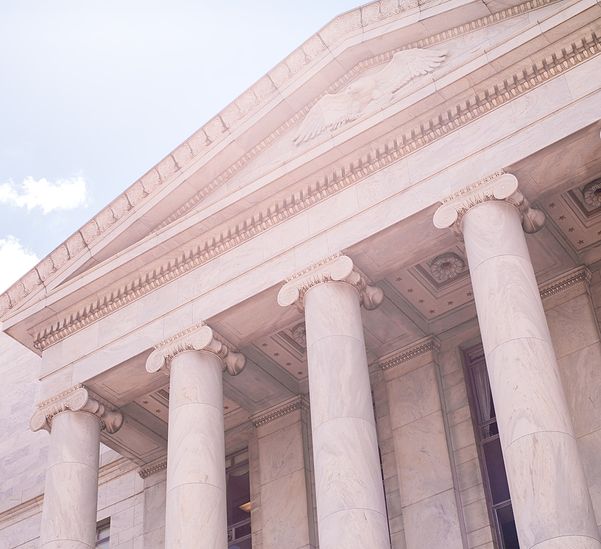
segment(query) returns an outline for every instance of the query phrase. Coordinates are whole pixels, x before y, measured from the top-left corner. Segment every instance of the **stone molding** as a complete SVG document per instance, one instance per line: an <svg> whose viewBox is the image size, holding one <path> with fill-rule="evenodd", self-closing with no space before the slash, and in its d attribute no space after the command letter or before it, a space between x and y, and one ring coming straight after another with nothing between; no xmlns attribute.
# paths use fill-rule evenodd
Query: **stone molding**
<svg viewBox="0 0 601 549"><path fill-rule="evenodd" d="M123 414L106 401L90 391L83 384L78 384L46 400L40 402L30 421L30 427L33 432L44 429L50 432L54 416L68 410L75 412L85 412L90 413L98 417L102 428L110 434L114 434L120 429L123 423Z"/></svg>
<svg viewBox="0 0 601 549"><path fill-rule="evenodd" d="M371 310L377 308L383 300L384 295L381 289L370 284L367 278L355 267L351 258L339 253L314 264L291 276L280 290L277 299L280 306L288 306L296 303L301 310L304 308L304 296L309 289L321 283L331 281L348 283L357 289L361 303L366 309Z"/></svg>
<svg viewBox="0 0 601 549"><path fill-rule="evenodd" d="M238 352L221 336L204 323L200 323L184 330L158 344L148 357L146 363L146 370L150 373L154 373L162 369L168 374L171 362L175 356L186 351L204 351L213 353L221 359L223 371L227 371L230 375L238 375L243 369L247 359L242 353Z"/></svg>
<svg viewBox="0 0 601 549"><path fill-rule="evenodd" d="M251 417L251 420L255 428L260 427L291 413L296 410L309 409L309 405L306 399L302 394L289 400L279 404L269 409Z"/></svg>
<svg viewBox="0 0 601 549"><path fill-rule="evenodd" d="M539 287L540 295L542 299L544 299L560 293L581 283L586 289L591 279L591 271L585 266L580 266L565 273L547 282Z"/></svg>
<svg viewBox="0 0 601 549"><path fill-rule="evenodd" d="M217 235L212 236L202 244L191 247L174 260L139 275L122 286L107 293L56 323L37 331L34 340L34 347L41 351L141 297L242 244L274 226L284 222L308 208L351 186L379 170L427 146L450 133L476 120L503 105L587 60L601 52L601 39L594 35L581 39L580 45L574 43L551 57L543 59L532 65L531 70L522 72L484 91L419 125L390 142L373 144L374 152L332 169L332 173L266 208L249 219L226 228ZM0 315L13 305L6 293L0 296Z"/></svg>
<svg viewBox="0 0 601 549"><path fill-rule="evenodd" d="M384 371L395 367L410 361L422 355L429 353L435 353L439 350L440 346L438 339L433 336L428 336L403 348L378 359L377 363L380 369Z"/></svg>
<svg viewBox="0 0 601 549"><path fill-rule="evenodd" d="M145 479L152 475L167 469L167 458L163 457L150 463L138 469L138 473L141 478Z"/></svg>
<svg viewBox="0 0 601 549"><path fill-rule="evenodd" d="M541 229L545 222L545 216L543 212L532 207L529 202L518 189L518 182L516 177L503 171L498 171L472 185L466 187L446 198L435 213L434 218L434 224L438 229L450 228L459 235L462 230L461 224L464 215L474 206L487 201L498 200L503 200L515 206L520 213L522 220L522 227L526 233L534 233Z"/></svg>

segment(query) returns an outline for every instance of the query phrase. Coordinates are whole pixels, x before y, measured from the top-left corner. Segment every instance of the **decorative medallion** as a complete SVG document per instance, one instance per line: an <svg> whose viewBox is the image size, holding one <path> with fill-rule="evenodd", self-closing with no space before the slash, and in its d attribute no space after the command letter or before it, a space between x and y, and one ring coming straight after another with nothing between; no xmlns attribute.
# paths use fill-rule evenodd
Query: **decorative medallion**
<svg viewBox="0 0 601 549"><path fill-rule="evenodd" d="M456 254L451 252L440 255L434 258L429 264L431 276L440 284L450 281L456 278L465 271L466 266L464 260Z"/></svg>
<svg viewBox="0 0 601 549"><path fill-rule="evenodd" d="M584 186L582 191L585 204L591 208L594 209L601 207L601 178L591 182Z"/></svg>

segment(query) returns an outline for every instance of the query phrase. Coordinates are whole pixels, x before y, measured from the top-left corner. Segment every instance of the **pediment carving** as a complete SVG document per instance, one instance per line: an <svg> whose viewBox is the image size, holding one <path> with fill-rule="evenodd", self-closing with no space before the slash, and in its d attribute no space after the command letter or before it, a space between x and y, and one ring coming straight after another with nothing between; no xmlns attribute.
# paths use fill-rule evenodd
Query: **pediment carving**
<svg viewBox="0 0 601 549"><path fill-rule="evenodd" d="M399 92L414 79L432 72L443 62L446 55L445 50L429 50L418 48L397 51L385 66L374 73L367 74L355 80L338 93L328 93L321 97L309 111L295 134L293 141L298 146L315 138L327 131L332 132L350 123L379 111L401 95Z"/></svg>

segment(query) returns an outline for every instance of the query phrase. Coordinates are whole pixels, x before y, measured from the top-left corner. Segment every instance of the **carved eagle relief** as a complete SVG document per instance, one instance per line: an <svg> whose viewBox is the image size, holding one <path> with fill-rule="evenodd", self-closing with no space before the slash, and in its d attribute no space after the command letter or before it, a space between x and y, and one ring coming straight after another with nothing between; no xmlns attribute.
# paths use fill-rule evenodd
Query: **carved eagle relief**
<svg viewBox="0 0 601 549"><path fill-rule="evenodd" d="M338 93L324 95L308 112L293 140L297 146L314 138L326 131L333 131L344 125L376 110L393 99L395 94L414 78L431 72L442 63L446 55L445 51L413 48L395 53L389 63L379 71L359 78Z"/></svg>

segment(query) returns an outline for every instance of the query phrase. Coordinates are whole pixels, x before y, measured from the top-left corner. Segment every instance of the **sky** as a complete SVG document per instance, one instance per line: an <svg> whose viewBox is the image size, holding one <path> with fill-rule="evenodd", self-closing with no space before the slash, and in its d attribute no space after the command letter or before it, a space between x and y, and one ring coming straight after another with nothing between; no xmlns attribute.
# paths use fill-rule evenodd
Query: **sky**
<svg viewBox="0 0 601 549"><path fill-rule="evenodd" d="M336 15L360 5L360 0L306 0L299 2L268 0L243 1L171 0L0 0L0 292L8 287L156 163Z"/></svg>

